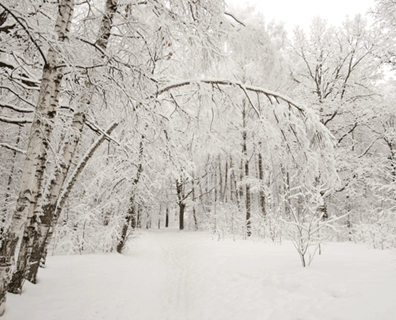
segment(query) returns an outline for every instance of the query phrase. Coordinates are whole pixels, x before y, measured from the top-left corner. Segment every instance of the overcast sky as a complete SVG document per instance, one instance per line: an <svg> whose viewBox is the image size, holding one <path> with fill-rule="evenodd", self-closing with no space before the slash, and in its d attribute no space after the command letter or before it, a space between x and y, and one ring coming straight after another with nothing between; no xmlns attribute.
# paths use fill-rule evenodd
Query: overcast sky
<svg viewBox="0 0 396 320"><path fill-rule="evenodd" d="M227 2L242 6L246 3L257 5L257 9L261 11L263 14L267 23L273 19L285 22L285 26L288 31L291 32L296 24L307 30L313 17L318 16L322 17L328 20L330 24L337 25L341 25L341 23L348 14L351 18L359 13L364 14L371 7L373 8L375 4L375 0L246 0L226 0Z"/></svg>

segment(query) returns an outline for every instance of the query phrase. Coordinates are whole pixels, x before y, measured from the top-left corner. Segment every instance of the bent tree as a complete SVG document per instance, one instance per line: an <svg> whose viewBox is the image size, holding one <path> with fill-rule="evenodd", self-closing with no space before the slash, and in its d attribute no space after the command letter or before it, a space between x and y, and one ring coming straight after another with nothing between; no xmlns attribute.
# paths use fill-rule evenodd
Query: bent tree
<svg viewBox="0 0 396 320"><path fill-rule="evenodd" d="M311 110L295 102L291 99L279 93L261 87L249 85L236 81L217 79L195 79L171 83L159 89L156 96L168 94L171 98L173 94L179 97L192 95L199 87L201 94L210 96L207 100L215 101L219 95L228 95L235 105L225 103L228 113L231 113L233 108L239 108L246 107L245 112L250 112L251 120L259 126L269 126L266 130L274 132L279 141L275 142L262 136L261 144L266 144L269 151L275 155L282 148L282 157L287 158L290 163L301 178L302 183L309 185L315 182L315 177L319 175L328 182L327 187L331 188L337 181L332 159L333 145L332 137L329 131L320 121L319 117ZM182 192L182 185L180 179L176 181L178 204L184 205L179 209L184 212L185 197ZM246 196L246 209L245 226L247 233L251 232L252 223L249 214L250 197ZM215 188L221 189L222 180L220 172L217 178L214 171L214 180ZM226 133L227 128L217 128L213 123L213 131L223 130L220 135L231 137ZM246 147L242 151L242 155L246 161L251 157ZM241 123L239 129L243 139L243 133L248 129ZM241 170L251 180L245 164ZM194 136L195 142L200 140L199 136ZM203 148L196 148L197 152L202 152ZM187 145L195 143L187 141ZM245 138L241 143L247 143ZM251 182L246 179L246 184ZM195 153L192 157L196 157Z"/></svg>
<svg viewBox="0 0 396 320"><path fill-rule="evenodd" d="M0 315L4 314L7 288L9 283L14 263L14 256L22 237L29 238L34 236L34 227L24 230L28 220L31 220L30 225L33 226L37 223L38 218L35 214L35 209L42 184L44 171L46 163L49 143L53 127L53 121L56 115L59 101L60 92L60 88L62 81L62 70L58 66L60 58L60 51L58 50L56 42L61 43L67 40L73 14L74 6L74 0L62 0L59 5L57 18L55 26L56 41L49 49L47 55L42 57L44 61L43 72L39 97L30 133L28 146L23 170L21 186L14 214L6 236L0 247Z"/></svg>

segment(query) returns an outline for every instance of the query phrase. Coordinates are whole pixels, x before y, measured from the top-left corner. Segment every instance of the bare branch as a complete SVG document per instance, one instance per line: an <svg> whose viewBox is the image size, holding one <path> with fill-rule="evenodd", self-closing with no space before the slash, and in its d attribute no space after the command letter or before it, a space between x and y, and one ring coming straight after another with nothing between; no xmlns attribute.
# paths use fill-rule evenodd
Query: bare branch
<svg viewBox="0 0 396 320"><path fill-rule="evenodd" d="M344 138L350 134L357 128L358 124L357 121L350 130L346 133L338 140L337 145L341 143Z"/></svg>
<svg viewBox="0 0 396 320"><path fill-rule="evenodd" d="M230 17L238 23L244 27L246 27L246 25L235 17L234 15L228 12L224 12L225 15Z"/></svg>
<svg viewBox="0 0 396 320"><path fill-rule="evenodd" d="M12 11L12 10L7 7L2 3L0 1L0 6L12 16L15 20L24 30L27 34L30 39L36 47L38 50L43 60L46 65L47 63L46 57L38 44L31 34L27 28L20 20L20 18L15 15Z"/></svg>
<svg viewBox="0 0 396 320"><path fill-rule="evenodd" d="M35 105L29 101L25 99L22 97L12 89L6 86L0 86L0 89L5 89L9 91L13 94L19 98L17 99L19 99L24 102L35 108Z"/></svg>
<svg viewBox="0 0 396 320"><path fill-rule="evenodd" d="M11 110L23 113L33 113L34 111L34 109L21 108L15 105L4 103L0 103L0 107L11 109Z"/></svg>
<svg viewBox="0 0 396 320"><path fill-rule="evenodd" d="M101 129L100 127L93 123L88 120L85 121L89 128L90 128L94 131L100 135L102 135L108 140L113 142L119 146L121 145L121 143L117 141L117 140L113 138L108 134L107 134L105 130Z"/></svg>
<svg viewBox="0 0 396 320"><path fill-rule="evenodd" d="M384 135L381 135L379 136L373 140L363 153L358 156L358 158L360 158L366 155L370 149L371 149L375 142L385 137L382 136Z"/></svg>
<svg viewBox="0 0 396 320"><path fill-rule="evenodd" d="M25 154L26 154L26 151L22 150L18 148L5 143L0 143L0 146L8 149L18 153Z"/></svg>
<svg viewBox="0 0 396 320"><path fill-rule="evenodd" d="M250 104L256 113L259 118L261 117L259 116L261 116L259 111L255 106L250 98L250 97L247 92L245 87L241 84L238 83L238 86L242 89L246 96Z"/></svg>
<svg viewBox="0 0 396 320"><path fill-rule="evenodd" d="M333 120L338 113L339 110L337 109L330 117L330 119L329 117L326 121L325 120L323 124L326 126L329 122Z"/></svg>
<svg viewBox="0 0 396 320"><path fill-rule="evenodd" d="M3 122L7 123L20 125L23 124L31 123L34 121L31 119L26 119L16 118L12 118L0 116L0 121Z"/></svg>

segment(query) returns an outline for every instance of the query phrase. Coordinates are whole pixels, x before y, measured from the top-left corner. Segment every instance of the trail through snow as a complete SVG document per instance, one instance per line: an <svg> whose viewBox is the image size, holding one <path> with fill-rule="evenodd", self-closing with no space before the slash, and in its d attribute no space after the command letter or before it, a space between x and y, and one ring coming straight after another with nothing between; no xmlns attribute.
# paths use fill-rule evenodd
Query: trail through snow
<svg viewBox="0 0 396 320"><path fill-rule="evenodd" d="M396 254L391 251L380 251L349 243L331 243L323 246L323 255L317 256L310 267L303 269L291 243L277 244L254 241L213 240L210 234L201 232L183 232L171 229L143 231L129 243L129 248L123 256L118 254L71 256L56 256L48 258L48 267L40 272L37 286L26 282L22 296L8 295L7 309L4 320L162 320L298 320L396 320Z"/></svg>

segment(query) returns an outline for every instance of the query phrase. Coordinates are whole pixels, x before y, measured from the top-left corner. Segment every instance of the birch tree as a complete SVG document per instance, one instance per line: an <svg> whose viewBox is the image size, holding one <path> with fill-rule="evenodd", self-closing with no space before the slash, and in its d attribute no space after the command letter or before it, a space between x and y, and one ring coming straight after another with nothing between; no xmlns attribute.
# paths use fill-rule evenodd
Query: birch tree
<svg viewBox="0 0 396 320"><path fill-rule="evenodd" d="M58 65L60 61L59 52L56 48L56 42L61 43L67 41L68 35L70 29L74 6L73 0L64 0L59 5L59 12L55 26L55 32L56 36L54 48L50 48L47 55L42 57L44 61L43 73L40 88L40 92L30 135L22 177L22 183L15 211L6 237L1 245L0 252L0 315L4 314L5 308L6 291L12 274L12 267L14 263L14 256L21 240L22 236L26 238L34 237L34 228L25 229L26 224L32 220L37 223L38 217L34 209L37 203L37 199L40 192L46 163L48 148L48 144L51 139L53 121L57 111L59 100L60 87L62 82L62 75L61 70Z"/></svg>

